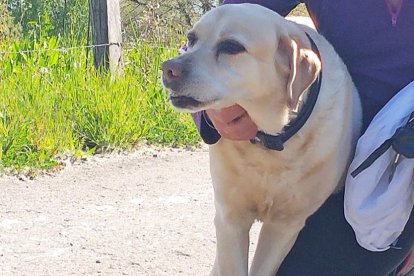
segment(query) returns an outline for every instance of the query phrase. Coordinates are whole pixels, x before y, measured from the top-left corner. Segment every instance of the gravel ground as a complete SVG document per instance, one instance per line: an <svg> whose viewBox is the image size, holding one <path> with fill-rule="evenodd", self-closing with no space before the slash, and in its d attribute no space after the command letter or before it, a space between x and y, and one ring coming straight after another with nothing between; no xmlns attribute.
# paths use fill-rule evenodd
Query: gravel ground
<svg viewBox="0 0 414 276"><path fill-rule="evenodd" d="M84 162L69 164L61 171L52 176L41 176L31 180L3 175L0 179L0 275L208 275L214 261L215 241L213 192L208 167L208 152L204 149L193 151L162 149L148 149L126 154L114 154L89 158Z"/></svg>

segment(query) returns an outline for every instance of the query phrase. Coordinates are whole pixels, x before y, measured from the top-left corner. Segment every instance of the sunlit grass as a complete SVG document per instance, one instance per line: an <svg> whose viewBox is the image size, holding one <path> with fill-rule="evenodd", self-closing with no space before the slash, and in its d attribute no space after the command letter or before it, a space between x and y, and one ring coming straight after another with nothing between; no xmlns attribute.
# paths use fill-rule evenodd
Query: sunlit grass
<svg viewBox="0 0 414 276"><path fill-rule="evenodd" d="M82 45L86 43L79 35L73 37L71 41L50 37L41 28L38 35L27 40L15 41L0 41L0 51L13 52L8 54L0 53L0 168L13 168L20 169L24 167L49 168L57 165L56 156L63 153L82 155L107 150L131 148L142 142L169 146L192 145L199 143L199 137L189 115L174 111L168 103L160 81L160 65L162 61L177 54L175 49L181 42L177 41L168 43L156 42L143 42L133 47L125 49L126 66L124 75L113 81L107 73L97 72L91 65L92 61L86 62L86 49L72 49L67 51L49 50L72 45ZM307 16L306 8L302 3L290 14ZM26 49L38 51L33 53L23 53ZM142 41L138 38L134 41Z"/></svg>
<svg viewBox="0 0 414 276"><path fill-rule="evenodd" d="M293 16L309 16L309 15L306 8L305 4L300 4L288 15Z"/></svg>
<svg viewBox="0 0 414 276"><path fill-rule="evenodd" d="M55 157L59 154L69 152L76 154L87 152L92 153L96 151L131 148L141 142L171 146L192 145L199 143L199 138L189 115L174 111L168 103L160 81L160 63L169 57L176 55L176 51L162 44L143 44L125 51L126 66L124 75L115 80L105 73L98 72L86 64L85 49L71 50L67 52L49 51L34 53L17 53L0 55L0 167L22 168L27 167L48 168L56 165ZM4 50L17 52L28 47L32 49L57 48L59 43L53 38L38 44L28 43L15 44L11 47L3 47Z"/></svg>

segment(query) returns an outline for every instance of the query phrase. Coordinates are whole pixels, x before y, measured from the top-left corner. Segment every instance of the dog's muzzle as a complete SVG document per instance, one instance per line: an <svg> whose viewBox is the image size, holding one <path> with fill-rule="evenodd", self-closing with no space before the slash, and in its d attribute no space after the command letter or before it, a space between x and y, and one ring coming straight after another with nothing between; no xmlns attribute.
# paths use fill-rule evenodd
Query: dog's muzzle
<svg viewBox="0 0 414 276"><path fill-rule="evenodd" d="M171 90L176 92L181 90L185 76L187 73L185 69L184 71L184 65L182 61L177 58L175 59L171 59L166 61L162 64L163 78L163 83L165 87Z"/></svg>
<svg viewBox="0 0 414 276"><path fill-rule="evenodd" d="M175 58L164 62L162 65L163 77L163 82L164 86L170 90L170 100L172 105L177 108L186 109L193 109L198 107L203 104L194 98L187 95L183 95L182 90L183 92L184 85L187 78L188 72L185 68L186 64L184 60L179 58Z"/></svg>

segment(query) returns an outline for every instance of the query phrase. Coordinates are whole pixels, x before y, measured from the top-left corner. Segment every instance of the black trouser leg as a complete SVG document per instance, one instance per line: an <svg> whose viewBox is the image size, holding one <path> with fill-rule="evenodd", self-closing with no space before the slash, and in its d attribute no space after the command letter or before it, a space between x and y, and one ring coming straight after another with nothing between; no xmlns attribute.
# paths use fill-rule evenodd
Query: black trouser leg
<svg viewBox="0 0 414 276"><path fill-rule="evenodd" d="M331 196L319 210L314 215L309 218L305 227L301 232L294 246L278 271L277 276L379 276L392 275L397 268L404 260L414 243L414 212L412 212L408 222L396 245L399 249L392 248L384 252L371 252L359 246L356 240L355 235L351 227L347 222L344 216L343 200L344 192Z"/></svg>

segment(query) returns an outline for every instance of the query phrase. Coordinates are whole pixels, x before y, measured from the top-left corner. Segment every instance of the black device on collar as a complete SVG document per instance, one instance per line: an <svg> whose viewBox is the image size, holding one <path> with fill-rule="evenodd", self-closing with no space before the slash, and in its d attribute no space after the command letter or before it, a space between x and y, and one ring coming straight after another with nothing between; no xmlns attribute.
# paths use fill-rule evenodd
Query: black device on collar
<svg viewBox="0 0 414 276"><path fill-rule="evenodd" d="M321 85L322 79L322 69L314 82L309 89L309 94L306 101L300 110L296 118L291 121L283 128L282 132L276 135L272 135L265 133L259 130L255 138L251 140L251 143L256 144L261 144L265 147L272 150L282 151L284 148L284 143L297 133L304 125L306 123L312 112L316 103L319 93ZM310 36L306 32L306 34L310 41L312 49L321 61L321 57L318 49L316 45Z"/></svg>

